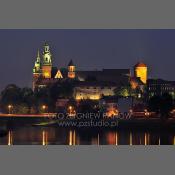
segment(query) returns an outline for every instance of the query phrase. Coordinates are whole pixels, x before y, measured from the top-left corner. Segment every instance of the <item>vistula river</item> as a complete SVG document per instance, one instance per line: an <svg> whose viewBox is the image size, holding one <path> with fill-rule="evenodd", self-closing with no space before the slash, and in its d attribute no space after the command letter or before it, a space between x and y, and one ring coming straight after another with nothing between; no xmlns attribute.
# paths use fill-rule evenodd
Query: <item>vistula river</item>
<svg viewBox="0 0 175 175"><path fill-rule="evenodd" d="M124 129L120 130L108 128L95 129L89 128L77 128L73 129L69 128L63 128L52 126L47 127L39 126L26 126L22 127L8 128L7 133L0 137L0 144L3 145L175 145L175 132L171 131L164 131L156 130L152 131L146 130L134 130Z"/></svg>

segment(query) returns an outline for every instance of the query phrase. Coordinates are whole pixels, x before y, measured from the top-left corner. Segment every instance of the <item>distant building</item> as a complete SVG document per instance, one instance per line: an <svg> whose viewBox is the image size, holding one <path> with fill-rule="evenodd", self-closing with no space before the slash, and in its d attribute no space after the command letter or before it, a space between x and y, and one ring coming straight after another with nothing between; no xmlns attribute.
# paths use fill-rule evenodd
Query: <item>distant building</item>
<svg viewBox="0 0 175 175"><path fill-rule="evenodd" d="M95 100L99 100L101 97L106 96L114 96L114 89L116 88L116 84L113 82L106 82L98 81L90 82L84 81L80 81L76 83L76 87L74 89L74 98L77 100L88 99Z"/></svg>
<svg viewBox="0 0 175 175"><path fill-rule="evenodd" d="M166 93L170 94L175 100L175 81L169 81L161 79L148 79L147 82L147 94L148 98L152 98L150 97L157 95L155 96L160 96Z"/></svg>
<svg viewBox="0 0 175 175"><path fill-rule="evenodd" d="M141 62L137 63L134 67L134 75L135 77L140 78L141 82L142 81L145 85L147 81L147 73L148 69L147 71L147 65Z"/></svg>

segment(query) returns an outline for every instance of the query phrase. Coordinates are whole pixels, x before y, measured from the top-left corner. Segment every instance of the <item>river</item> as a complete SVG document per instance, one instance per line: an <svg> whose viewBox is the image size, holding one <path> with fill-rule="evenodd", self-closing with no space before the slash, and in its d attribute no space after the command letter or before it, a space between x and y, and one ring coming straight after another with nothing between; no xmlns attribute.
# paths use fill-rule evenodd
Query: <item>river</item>
<svg viewBox="0 0 175 175"><path fill-rule="evenodd" d="M120 130L107 128L96 129L90 128L82 128L76 129L64 128L52 126L47 127L39 126L26 126L22 127L17 127L10 129L8 129L6 135L0 137L0 144L3 145L175 145L175 131L165 131L155 130L151 131L147 130L134 130L124 129Z"/></svg>

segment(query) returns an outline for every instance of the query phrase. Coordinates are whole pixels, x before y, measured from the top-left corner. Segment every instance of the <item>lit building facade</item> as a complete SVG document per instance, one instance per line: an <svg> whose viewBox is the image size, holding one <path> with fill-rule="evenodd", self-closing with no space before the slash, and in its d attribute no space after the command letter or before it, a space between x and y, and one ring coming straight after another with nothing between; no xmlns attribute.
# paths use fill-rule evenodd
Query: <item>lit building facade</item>
<svg viewBox="0 0 175 175"><path fill-rule="evenodd" d="M148 98L150 98L154 96L160 96L166 93L170 94L173 98L174 100L175 98L175 83L174 81L170 81L159 79L148 79L147 82L147 94Z"/></svg>
<svg viewBox="0 0 175 175"><path fill-rule="evenodd" d="M114 96L114 89L116 88L116 84L111 82L89 82L84 81L77 83L76 87L74 89L74 98L77 100L84 100L88 99L93 100L98 100L102 98L104 96Z"/></svg>

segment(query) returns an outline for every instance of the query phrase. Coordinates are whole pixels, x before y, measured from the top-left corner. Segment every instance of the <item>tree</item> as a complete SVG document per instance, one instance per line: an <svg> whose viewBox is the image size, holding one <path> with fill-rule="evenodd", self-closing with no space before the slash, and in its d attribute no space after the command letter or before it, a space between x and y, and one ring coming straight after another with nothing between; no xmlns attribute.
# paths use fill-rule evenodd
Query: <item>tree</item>
<svg viewBox="0 0 175 175"><path fill-rule="evenodd" d="M160 109L161 119L164 120L165 120L169 117L170 113L170 112L173 108L173 101L172 96L166 93L162 95L160 105Z"/></svg>
<svg viewBox="0 0 175 175"><path fill-rule="evenodd" d="M1 97L0 102L2 110L7 113L13 108L13 113L34 113L41 112L41 107L45 108L44 111L46 111L46 107L48 112L52 111L52 113L55 109L55 105L58 98L67 98L71 99L73 96L73 91L74 81L70 81L66 80L68 81L60 81L54 84L41 88L36 88L34 92L33 92L31 88L26 88L28 87L23 88L19 88L19 87L13 84L7 86L1 93Z"/></svg>
<svg viewBox="0 0 175 175"><path fill-rule="evenodd" d="M97 109L94 107L97 106L97 102L96 102L92 100L81 100L78 107L79 112L85 113L92 112L97 112Z"/></svg>
<svg viewBox="0 0 175 175"><path fill-rule="evenodd" d="M0 101L2 109L6 112L8 112L8 105L12 105L14 106L20 104L21 98L21 92L19 87L13 84L11 84L7 86L1 93L1 101Z"/></svg>
<svg viewBox="0 0 175 175"><path fill-rule="evenodd" d="M36 102L35 100L34 93L31 88L26 87L21 89L21 94L22 98L21 101L25 104L27 104L29 108L33 106Z"/></svg>
<svg viewBox="0 0 175 175"><path fill-rule="evenodd" d="M34 97L33 92L31 88L22 88L22 89L17 86L13 84L9 84L1 93L1 102L0 100L1 106L4 112L8 113L9 111L9 107L7 106L11 106L11 113L13 110L13 113L29 113L31 108L34 104Z"/></svg>
<svg viewBox="0 0 175 175"><path fill-rule="evenodd" d="M30 113L30 109L28 105L25 103L20 103L19 105L15 105L13 109L13 113L20 114L29 114Z"/></svg>
<svg viewBox="0 0 175 175"><path fill-rule="evenodd" d="M160 114L160 118L164 121L170 116L170 112L173 108L173 101L172 96L166 93L161 96L155 96L151 97L149 101L148 102L148 106L149 110L158 113L156 114Z"/></svg>
<svg viewBox="0 0 175 175"><path fill-rule="evenodd" d="M39 88L35 90L34 95L37 108L37 109L39 113L42 109L40 108L44 105L47 106L48 110L50 110L50 108L52 105L50 95L49 87L41 87L43 88Z"/></svg>
<svg viewBox="0 0 175 175"><path fill-rule="evenodd" d="M158 113L160 112L160 105L161 97L159 96L153 96L153 98L152 96L148 102L148 109L151 111Z"/></svg>
<svg viewBox="0 0 175 175"><path fill-rule="evenodd" d="M50 87L50 94L53 99L64 98L72 98L73 96L73 91L74 83L71 81L64 81L62 82L58 82L54 84L54 85Z"/></svg>
<svg viewBox="0 0 175 175"><path fill-rule="evenodd" d="M116 96L120 96L125 97L131 96L131 91L130 87L126 86L121 86L123 87L118 87L114 89L114 92Z"/></svg>

